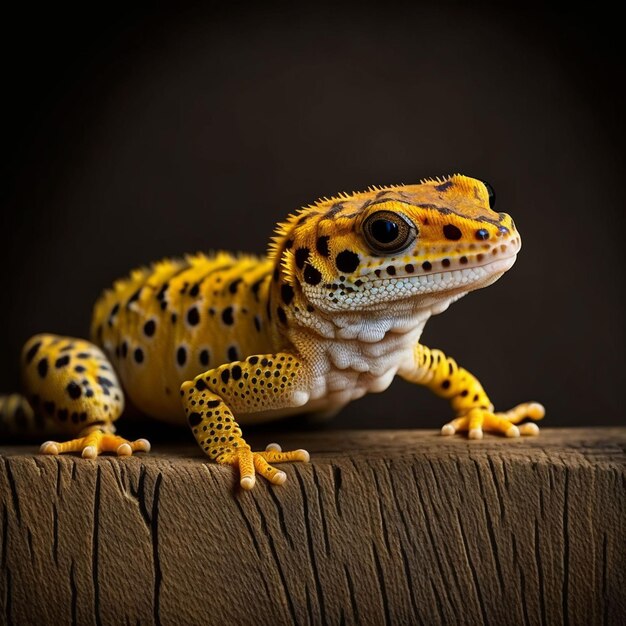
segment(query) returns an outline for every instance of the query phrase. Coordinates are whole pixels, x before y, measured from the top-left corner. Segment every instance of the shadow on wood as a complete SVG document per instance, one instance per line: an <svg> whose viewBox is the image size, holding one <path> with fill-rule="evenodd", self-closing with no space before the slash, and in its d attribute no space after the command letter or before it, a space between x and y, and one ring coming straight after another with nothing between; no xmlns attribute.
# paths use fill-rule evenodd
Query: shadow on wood
<svg viewBox="0 0 626 626"><path fill-rule="evenodd" d="M481 624L621 624L626 617L625 465L626 429L544 430L539 438L522 440L442 438L431 431L371 431L287 434L277 439L284 447L306 447L312 452L312 464L284 466L289 480L281 487L272 487L259 478L253 492L240 492L232 469L211 464L195 446L164 447L152 454L127 458L105 457L95 460L34 455L35 447L0 448L0 514L2 518L0 589L0 623L149 624Z"/></svg>

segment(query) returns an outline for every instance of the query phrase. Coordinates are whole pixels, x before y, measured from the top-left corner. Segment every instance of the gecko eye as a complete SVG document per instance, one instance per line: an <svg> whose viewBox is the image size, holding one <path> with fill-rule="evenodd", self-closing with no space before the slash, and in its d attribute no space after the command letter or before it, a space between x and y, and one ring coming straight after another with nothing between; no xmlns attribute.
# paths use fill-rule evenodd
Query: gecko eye
<svg viewBox="0 0 626 626"><path fill-rule="evenodd" d="M489 203L490 208L493 210L495 206L496 200L496 196L494 188L486 181L483 180L481 181L484 185L488 193Z"/></svg>
<svg viewBox="0 0 626 626"><path fill-rule="evenodd" d="M370 215L365 221L363 225L363 229L366 241L373 251L388 254L394 253L401 250L409 245L416 238L417 234L415 226L403 215L389 211L378 211Z"/></svg>

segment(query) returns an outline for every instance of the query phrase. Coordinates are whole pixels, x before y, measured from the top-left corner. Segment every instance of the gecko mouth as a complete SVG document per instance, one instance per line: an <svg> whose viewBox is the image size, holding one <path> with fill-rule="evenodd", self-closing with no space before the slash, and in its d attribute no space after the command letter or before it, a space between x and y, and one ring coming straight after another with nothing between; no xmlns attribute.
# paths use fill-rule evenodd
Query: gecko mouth
<svg viewBox="0 0 626 626"><path fill-rule="evenodd" d="M493 277L498 277L508 270L515 263L517 253L502 254L498 259L489 259L479 263L456 268L452 267L427 273L413 274L408 273L365 280L363 286L370 291L375 289L394 292L406 291L408 296L437 292L438 293L473 288L474 284L484 282Z"/></svg>
<svg viewBox="0 0 626 626"><path fill-rule="evenodd" d="M502 276L515 262L520 245L518 239L509 243L513 245L499 244L487 251L472 255L441 259L436 261L424 262L421 267L410 263L403 265L390 265L361 276L351 284L347 281L342 283L325 285L320 289L310 290L307 296L315 304L327 310L343 311L386 307L393 302L414 300L421 297L436 296L451 297L488 286Z"/></svg>

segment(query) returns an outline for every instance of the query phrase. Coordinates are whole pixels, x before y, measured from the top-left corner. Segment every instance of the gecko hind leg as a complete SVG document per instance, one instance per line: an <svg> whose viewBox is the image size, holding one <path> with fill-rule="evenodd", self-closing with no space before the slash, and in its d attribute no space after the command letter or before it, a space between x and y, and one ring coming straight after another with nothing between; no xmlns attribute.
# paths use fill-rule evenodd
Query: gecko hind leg
<svg viewBox="0 0 626 626"><path fill-rule="evenodd" d="M130 441L111 433L104 432L101 430L93 430L84 436L64 442L48 441L41 445L40 450L42 454L58 455L63 453L80 452L83 458L93 459L105 452L116 452L118 456L131 456L135 451L149 452L151 448L150 443L145 439L139 439L134 441Z"/></svg>
<svg viewBox="0 0 626 626"><path fill-rule="evenodd" d="M138 451L149 451L151 445L144 439L129 441L116 435L114 423L122 413L124 406L124 395L112 365L102 351L95 345L85 340L48 334L41 334L33 337L26 343L22 352L22 375L25 391L34 413L42 425L40 432L46 431L65 434L71 438L66 442L46 441L40 448L41 453L52 454L79 452L86 458L94 458L104 452L114 452L123 457Z"/></svg>

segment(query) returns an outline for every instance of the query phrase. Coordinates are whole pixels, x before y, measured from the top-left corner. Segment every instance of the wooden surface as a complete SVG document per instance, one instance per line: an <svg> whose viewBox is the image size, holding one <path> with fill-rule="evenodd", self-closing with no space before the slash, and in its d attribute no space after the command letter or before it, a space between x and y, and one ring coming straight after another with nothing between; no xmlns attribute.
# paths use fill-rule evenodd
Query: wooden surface
<svg viewBox="0 0 626 626"><path fill-rule="evenodd" d="M34 455L35 447L0 448L0 512L1 519L0 624L418 624L623 624L626 620L625 462L626 429L544 430L539 438L513 441L492 437L479 441L440 437L432 431L305 432L271 437L285 447L307 447L313 455L310 465L285 465L289 480L281 487L272 487L260 479L252 492L239 491L232 469L208 463L195 446L155 446L156 453L128 458L103 457L95 461Z"/></svg>

